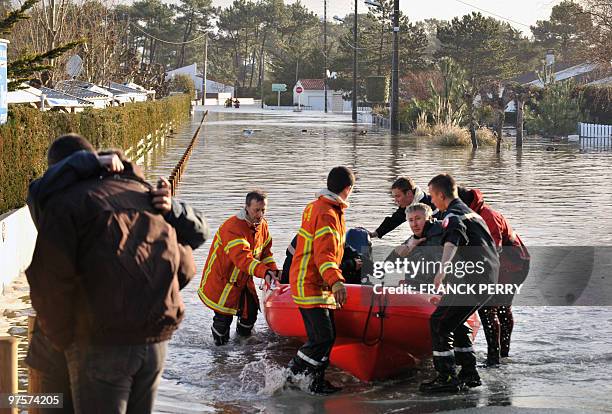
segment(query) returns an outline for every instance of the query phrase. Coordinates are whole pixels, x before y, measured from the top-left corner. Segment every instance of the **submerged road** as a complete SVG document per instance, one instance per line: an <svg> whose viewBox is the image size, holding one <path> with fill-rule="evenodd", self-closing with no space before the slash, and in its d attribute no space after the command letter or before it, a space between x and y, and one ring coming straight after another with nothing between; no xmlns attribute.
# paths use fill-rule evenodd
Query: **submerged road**
<svg viewBox="0 0 612 414"><path fill-rule="evenodd" d="M436 147L426 138L392 138L387 131L370 129L364 136L360 131L370 126L352 126L348 116L269 111L244 107L237 110L212 109L187 168L178 195L206 213L213 230L242 207L247 190L260 187L269 193L268 219L274 242L273 251L278 264L282 264L285 248L297 230L302 209L321 187L330 168L341 164L353 167L358 179L347 215L348 227L364 226L373 230L385 216L395 211L388 189L396 176L409 175L423 188L435 173L450 172L467 186L480 188L490 204L504 213L529 246L612 246L612 183L603 180L612 162L612 153L581 152L571 146L555 152L545 152L543 144L528 142L521 152L511 149L497 157L493 149L483 148L473 155L469 149ZM484 385L463 395L426 397L417 392L418 382L432 374L428 366L388 381L366 385L338 369L331 369L332 380L345 386L344 392L329 398L314 397L295 390L283 390L284 367L299 345L294 341L278 337L268 330L262 313L256 325L257 334L245 342L233 337L228 346L215 348L210 336L212 312L201 304L196 293L200 275L183 291L188 315L171 343L156 410L167 413L225 412L308 413L423 413L453 411L466 414L487 407L486 412L608 412L612 406L612 325L608 309L595 306L519 307L515 309L516 326L510 360L498 369L481 369ZM184 151L202 115L197 112L191 124L180 128L161 151L147 159L147 175L152 180L159 175L168 175ZM409 237L409 227L405 224L375 244L376 252L383 252ZM208 252L209 242L195 253L200 272ZM483 335L479 334L476 345L480 361L487 352ZM251 134L242 133L244 129L256 130Z"/></svg>

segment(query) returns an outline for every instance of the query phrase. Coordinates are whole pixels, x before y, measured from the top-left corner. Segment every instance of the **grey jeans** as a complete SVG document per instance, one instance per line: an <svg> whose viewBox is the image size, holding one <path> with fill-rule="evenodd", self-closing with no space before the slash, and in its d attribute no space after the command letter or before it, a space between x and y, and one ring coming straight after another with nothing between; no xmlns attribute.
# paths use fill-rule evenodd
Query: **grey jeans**
<svg viewBox="0 0 612 414"><path fill-rule="evenodd" d="M91 345L87 346L72 344L65 352L71 384L74 408L76 414L147 414L152 412L156 394L163 370L167 347L167 340L161 343L121 346L105 346Z"/></svg>

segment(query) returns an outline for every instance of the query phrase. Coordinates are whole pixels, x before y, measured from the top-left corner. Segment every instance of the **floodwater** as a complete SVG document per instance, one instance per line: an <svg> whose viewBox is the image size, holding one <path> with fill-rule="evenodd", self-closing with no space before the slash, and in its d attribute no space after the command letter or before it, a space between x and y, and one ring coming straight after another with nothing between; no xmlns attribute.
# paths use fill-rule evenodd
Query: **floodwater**
<svg viewBox="0 0 612 414"><path fill-rule="evenodd" d="M353 126L346 116L250 110L244 109L211 113L189 162L178 196L205 212L213 230L242 207L246 191L260 187L269 193L268 219L273 237L273 251L278 263L282 264L285 248L299 227L301 211L323 185L330 167L348 164L358 177L347 215L347 227L363 226L372 230L394 209L389 191L392 180L401 175L409 175L423 188L434 174L447 171L468 187L480 188L491 205L504 213L529 246L612 246L612 187L609 176L612 154L553 143L527 142L523 150L505 149L500 157L487 147L474 154L468 149L435 147L427 138L392 138L387 131L372 129L365 135L359 133L370 125ZM367 384L335 368L328 370L331 380L344 386L342 393L326 398L311 396L301 391L284 389L284 367L299 345L295 340L278 337L267 328L263 314L258 318L256 335L245 342L233 337L228 346L215 348L210 335L212 313L196 296L200 275L183 292L188 315L171 343L156 408L158 412L189 413L202 412L333 413L425 413L450 411L471 412L476 408L496 406L489 412L612 412L612 317L607 307L516 307L516 323L510 359L497 369L480 369L484 386L456 396L422 396L418 391L418 383L433 373L430 364L391 380ZM196 129L201 113L197 112L193 120L168 141L162 153L152 155L147 168L148 178L169 174ZM376 247L396 245L408 237L409 229L406 223L383 239L374 241ZM476 343L478 358L482 361L487 353L483 333L479 333ZM198 270L203 267L210 243L196 251ZM257 129L250 137L243 136L244 128Z"/></svg>

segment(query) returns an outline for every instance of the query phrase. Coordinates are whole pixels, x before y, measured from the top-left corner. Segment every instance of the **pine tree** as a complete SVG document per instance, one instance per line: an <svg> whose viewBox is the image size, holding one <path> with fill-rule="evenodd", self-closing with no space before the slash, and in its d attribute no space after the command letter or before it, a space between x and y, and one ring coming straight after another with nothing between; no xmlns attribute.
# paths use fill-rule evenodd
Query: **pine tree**
<svg viewBox="0 0 612 414"><path fill-rule="evenodd" d="M11 91L17 89L19 84L27 80L36 72L47 70L52 67L44 61L57 58L85 41L81 39L76 41L70 42L43 53L26 55L17 60L9 62L7 68L8 78L12 80L8 83L8 90ZM29 18L29 15L25 13L34 6L40 0L26 0L22 6L18 9L11 11L4 19L0 20L0 35L8 34L16 23Z"/></svg>

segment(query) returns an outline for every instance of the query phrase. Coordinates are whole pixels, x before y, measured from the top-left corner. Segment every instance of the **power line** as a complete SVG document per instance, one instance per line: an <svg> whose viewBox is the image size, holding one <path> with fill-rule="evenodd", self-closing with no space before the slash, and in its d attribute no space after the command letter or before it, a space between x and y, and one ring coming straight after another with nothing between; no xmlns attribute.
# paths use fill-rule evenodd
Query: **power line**
<svg viewBox="0 0 612 414"><path fill-rule="evenodd" d="M173 45L183 45L187 44L192 43L205 37L208 34L204 34L196 38L183 42L173 42L164 40L156 37L148 33L142 29L139 25L132 23L130 24L137 29L145 35L153 39L162 43Z"/></svg>
<svg viewBox="0 0 612 414"><path fill-rule="evenodd" d="M529 28L531 28L531 26L515 20L508 18L505 17L495 13L481 8L472 4L466 2L462 0L454 0L456 1L463 4L483 12L488 14L513 23Z"/></svg>

